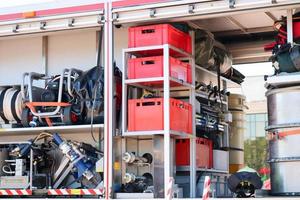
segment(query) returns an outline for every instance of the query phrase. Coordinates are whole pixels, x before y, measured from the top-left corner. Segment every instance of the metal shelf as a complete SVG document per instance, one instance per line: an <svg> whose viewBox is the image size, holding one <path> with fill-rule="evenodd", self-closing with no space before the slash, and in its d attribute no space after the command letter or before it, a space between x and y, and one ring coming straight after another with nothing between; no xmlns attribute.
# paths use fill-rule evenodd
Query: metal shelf
<svg viewBox="0 0 300 200"><path fill-rule="evenodd" d="M197 96L205 99L208 99L208 94L204 92L196 91L195 94L196 98ZM220 99L218 98L211 97L210 100L213 101L217 100L218 103L221 103ZM222 104L227 105L228 103L228 101L227 103L225 99L224 101L223 99Z"/></svg>
<svg viewBox="0 0 300 200"><path fill-rule="evenodd" d="M127 75L128 59L132 56L163 56L163 76L161 77L134 79L127 79L124 75L122 82L123 87L122 104L122 115L123 119L122 126L123 131L121 137L123 137L125 143L121 143L126 147L126 137L140 140L147 139L156 139L158 135L163 136L157 140L159 144L154 147L159 149L159 158L165 158L161 161L163 168L156 168L153 173L161 174L162 170L164 174L163 180L160 184L164 184L164 192L166 196L166 185L167 185L171 176L171 165L170 161L172 156L171 138L177 138L188 139L195 138L195 126L193 126L193 134L187 134L187 133L170 130L170 115L169 113L171 93L172 89L181 87L180 88L188 92L189 99L193 109L192 115L193 119L195 114L194 110L195 88L194 84L190 84L181 80L171 77L170 70L170 62L169 58L170 56L188 61L192 65L191 71L192 79L194 83L194 60L192 55L170 45L166 44L162 45L152 46L133 48L123 49L123 65L124 63L123 73ZM164 108L163 123L166 130L142 131L127 131L127 92L127 88L129 85L147 89L151 91L158 92L162 89L163 91L162 97L164 98L163 108ZM195 169L191 169L191 182L196 182ZM191 190L195 187L191 184Z"/></svg>
<svg viewBox="0 0 300 200"><path fill-rule="evenodd" d="M192 55L180 49L168 44L164 44L166 45L158 45L152 46L138 47L123 49L123 54L126 53L128 53L137 56L147 56L151 55L152 56L159 55L163 55L163 49L166 47L170 49L170 56L178 58L192 58ZM145 53L146 52L148 53Z"/></svg>
<svg viewBox="0 0 300 200"><path fill-rule="evenodd" d="M205 68L200 66L196 64L195 65L196 69L200 70L206 74L207 78L211 79L212 78L217 79L217 73L206 69ZM221 81L223 81L227 82L227 87L232 87L237 88L235 87L240 87L240 84L237 83L233 81L222 76L220 77Z"/></svg>
<svg viewBox="0 0 300 200"><path fill-rule="evenodd" d="M196 168L196 171L206 172L215 173L219 173L228 174L229 172L227 171L214 169L200 168ZM176 171L184 172L185 171L190 171L190 166L176 166Z"/></svg>
<svg viewBox="0 0 300 200"><path fill-rule="evenodd" d="M156 135L163 135L165 134L164 130L155 130L153 131L136 131L124 132L122 135L122 136L127 137L136 137L140 136L144 137ZM171 137L182 138L192 138L195 137L191 134L186 133L184 132L180 132L172 130L170 130L170 135Z"/></svg>
<svg viewBox="0 0 300 200"><path fill-rule="evenodd" d="M125 84L132 85L138 87L145 87L162 88L164 82L164 78L162 77L152 77L150 78L130 79L125 80ZM191 83L183 82L183 81L173 77L169 77L170 81L170 84L172 87L177 86L183 86L191 88L195 88L194 85L190 84Z"/></svg>
<svg viewBox="0 0 300 200"><path fill-rule="evenodd" d="M57 131L61 131L64 133L79 133L83 131L90 131L91 129L91 125L87 124L88 125L78 125L60 126L45 127L23 128L0 128L0 137L1 135L10 134L26 134L39 133L44 131L48 131L52 132ZM93 127L93 129L102 128L105 126L102 124L94 124Z"/></svg>

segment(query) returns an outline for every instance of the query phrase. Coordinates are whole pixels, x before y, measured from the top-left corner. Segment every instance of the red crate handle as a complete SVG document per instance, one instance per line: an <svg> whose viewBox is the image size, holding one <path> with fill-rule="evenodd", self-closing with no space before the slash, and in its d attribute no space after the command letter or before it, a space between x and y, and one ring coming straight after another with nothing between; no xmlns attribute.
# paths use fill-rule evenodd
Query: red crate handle
<svg viewBox="0 0 300 200"><path fill-rule="evenodd" d="M144 65L152 65L156 63L156 61L152 59L148 60L145 60L141 61L141 64Z"/></svg>
<svg viewBox="0 0 300 200"><path fill-rule="evenodd" d="M141 31L142 34L151 34L156 32L156 31L155 27L151 28L153 27L145 27L147 28L142 28Z"/></svg>
<svg viewBox="0 0 300 200"><path fill-rule="evenodd" d="M161 105L162 100L160 99L155 99L151 98L153 99L141 99L137 101L136 102L136 106L148 106Z"/></svg>

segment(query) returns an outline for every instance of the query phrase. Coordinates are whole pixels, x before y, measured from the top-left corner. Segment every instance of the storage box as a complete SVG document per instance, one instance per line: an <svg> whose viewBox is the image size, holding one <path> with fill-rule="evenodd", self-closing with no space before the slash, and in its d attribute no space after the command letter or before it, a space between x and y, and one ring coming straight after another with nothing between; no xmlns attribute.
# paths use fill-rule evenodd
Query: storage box
<svg viewBox="0 0 300 200"><path fill-rule="evenodd" d="M163 98L152 98L150 99L134 99L128 100L128 131L145 131L164 130L164 112L163 108L164 106L164 102ZM191 133L192 127L191 128L192 122L192 108L190 104L182 101L170 98L170 129L173 130L182 132Z"/></svg>
<svg viewBox="0 0 300 200"><path fill-rule="evenodd" d="M129 41L128 45L130 48L135 47L139 47L157 45L169 44L180 49L185 51L186 52L190 53L192 52L191 43L191 39L190 35L179 30L168 24L161 24L157 25L154 25L134 27L129 28L128 41Z"/></svg>
<svg viewBox="0 0 300 200"><path fill-rule="evenodd" d="M128 60L128 78L131 79L147 78L156 77L163 77L164 75L164 67L163 56L153 56L155 57L151 57L133 58ZM176 78L185 82L187 82L191 83L191 68L190 64L182 62L172 57L169 58L170 68L170 76Z"/></svg>
<svg viewBox="0 0 300 200"><path fill-rule="evenodd" d="M293 35L294 39L299 39L300 37L300 21L294 21L293 24Z"/></svg>
<svg viewBox="0 0 300 200"><path fill-rule="evenodd" d="M218 150L213 150L213 163L214 169L224 171L228 171L229 167L229 153L228 151Z"/></svg>
<svg viewBox="0 0 300 200"><path fill-rule="evenodd" d="M212 145L212 141L207 139L201 138L197 138L196 141L196 167L199 168L212 168L213 166L213 156ZM179 166L185 166L190 165L190 140L188 139L180 139L176 140L176 165Z"/></svg>

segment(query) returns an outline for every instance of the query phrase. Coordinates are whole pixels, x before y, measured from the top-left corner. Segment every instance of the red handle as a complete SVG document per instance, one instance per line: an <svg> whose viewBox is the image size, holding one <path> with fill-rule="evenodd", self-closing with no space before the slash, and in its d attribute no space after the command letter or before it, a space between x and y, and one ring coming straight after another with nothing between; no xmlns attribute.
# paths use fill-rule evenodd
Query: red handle
<svg viewBox="0 0 300 200"><path fill-rule="evenodd" d="M143 34L148 34L155 33L156 29L155 31L155 28L150 28L148 27L141 30L142 35Z"/></svg>
<svg viewBox="0 0 300 200"><path fill-rule="evenodd" d="M155 60L145 60L140 62L142 63L140 64L145 65L151 65L155 64Z"/></svg>
<svg viewBox="0 0 300 200"><path fill-rule="evenodd" d="M158 98L151 98L149 99L138 99L140 100L136 101L136 105L139 106L147 106L160 105L162 101L162 99Z"/></svg>

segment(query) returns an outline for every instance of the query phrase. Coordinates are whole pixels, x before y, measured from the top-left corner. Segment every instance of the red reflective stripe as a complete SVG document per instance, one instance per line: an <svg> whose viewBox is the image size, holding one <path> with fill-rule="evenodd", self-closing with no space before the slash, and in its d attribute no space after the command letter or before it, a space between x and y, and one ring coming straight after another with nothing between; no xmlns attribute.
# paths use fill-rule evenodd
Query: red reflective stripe
<svg viewBox="0 0 300 200"><path fill-rule="evenodd" d="M12 195L14 194L10 191L12 190L6 190L6 191L8 195Z"/></svg>
<svg viewBox="0 0 300 200"><path fill-rule="evenodd" d="M22 17L22 13L13 13L15 14L10 14L0 15L0 21L4 21L11 20L21 19Z"/></svg>
<svg viewBox="0 0 300 200"><path fill-rule="evenodd" d="M89 5L77 6L61 8L45 10L36 11L36 15L37 17L41 17L51 15L63 14L77 12L94 11L98 10L103 9L103 4L93 4Z"/></svg>
<svg viewBox="0 0 300 200"><path fill-rule="evenodd" d="M112 3L113 7L114 8L118 7L135 6L149 4L154 3L158 3L170 1L172 0L129 0L131 1L125 0L121 0L123 1L117 1Z"/></svg>
<svg viewBox="0 0 300 200"><path fill-rule="evenodd" d="M58 195L63 195L62 191L60 189L56 189L58 190L55 190L57 196Z"/></svg>
<svg viewBox="0 0 300 200"><path fill-rule="evenodd" d="M103 9L104 7L103 3L101 4L92 4L88 5L76 6L69 7L59 8L44 10L40 10L36 11L36 17L43 17L53 15L65 14L79 12L95 11ZM8 14L0 15L0 21L5 21L12 20L23 19L23 13L15 13L11 14Z"/></svg>
<svg viewBox="0 0 300 200"><path fill-rule="evenodd" d="M28 190L30 189L26 190L26 191L28 195L32 195L32 190Z"/></svg>
<svg viewBox="0 0 300 200"><path fill-rule="evenodd" d="M88 190L90 194L95 195L97 194L95 190L94 189L90 189Z"/></svg>

